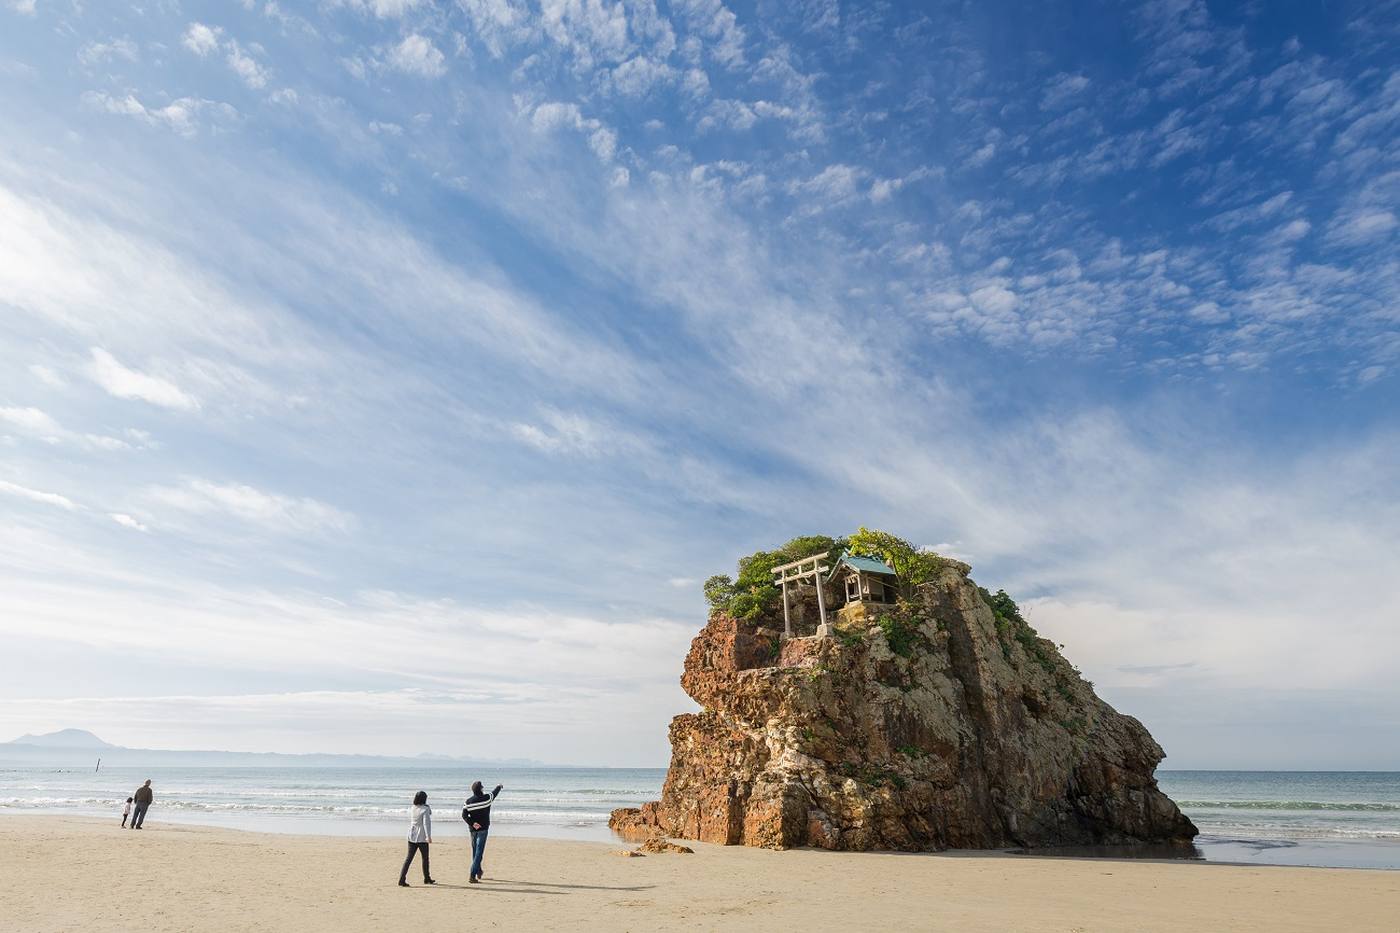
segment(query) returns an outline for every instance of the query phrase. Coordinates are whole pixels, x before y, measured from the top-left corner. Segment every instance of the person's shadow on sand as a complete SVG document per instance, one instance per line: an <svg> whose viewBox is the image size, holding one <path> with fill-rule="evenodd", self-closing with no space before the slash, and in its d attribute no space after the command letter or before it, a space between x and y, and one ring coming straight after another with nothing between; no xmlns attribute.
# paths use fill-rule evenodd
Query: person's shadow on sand
<svg viewBox="0 0 1400 933"><path fill-rule="evenodd" d="M566 884L515 880L511 879L495 879L500 884L514 884L538 887L591 890L620 891L638 891L651 889L656 885L615 886L576 884Z"/></svg>
<svg viewBox="0 0 1400 933"><path fill-rule="evenodd" d="M638 892L652 889L655 885L615 886L571 884L559 884L501 879L491 879L470 887L485 891L492 891L500 893L517 893L543 895L562 895L570 892L566 890L538 890L545 888L596 890L627 892ZM431 887L435 889L467 890L468 885L457 885L440 882ZM521 887L507 887L507 885L516 885ZM415 886L425 888L428 886Z"/></svg>

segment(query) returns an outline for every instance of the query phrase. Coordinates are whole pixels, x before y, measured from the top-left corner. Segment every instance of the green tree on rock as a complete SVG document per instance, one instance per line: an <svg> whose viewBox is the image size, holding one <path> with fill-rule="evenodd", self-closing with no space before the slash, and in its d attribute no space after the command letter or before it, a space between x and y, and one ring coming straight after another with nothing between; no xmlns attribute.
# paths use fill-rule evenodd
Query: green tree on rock
<svg viewBox="0 0 1400 933"><path fill-rule="evenodd" d="M910 542L887 532L862 527L847 539L847 551L853 555L880 559L893 569L906 592L913 587L932 580L940 568L943 559L931 551L918 548Z"/></svg>
<svg viewBox="0 0 1400 933"><path fill-rule="evenodd" d="M703 587L706 598L713 610L726 612L734 617L751 620L777 609L781 599L781 590L774 584L773 567L820 554L825 554L832 558L844 548L845 540L822 535L809 535L795 538L774 551L758 551L739 560L737 580L725 575L716 575L709 578Z"/></svg>

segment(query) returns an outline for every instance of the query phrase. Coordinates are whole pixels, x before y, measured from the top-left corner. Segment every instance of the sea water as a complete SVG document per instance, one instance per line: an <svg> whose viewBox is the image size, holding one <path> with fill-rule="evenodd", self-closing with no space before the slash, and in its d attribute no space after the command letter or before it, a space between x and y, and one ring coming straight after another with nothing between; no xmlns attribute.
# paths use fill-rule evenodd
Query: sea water
<svg viewBox="0 0 1400 933"><path fill-rule="evenodd" d="M665 769L470 767L309 768L305 767L155 767L104 767L99 771L64 768L0 768L0 812L59 812L120 818L122 804L146 778L151 779L156 800L146 820L201 823L272 832L387 835L405 831L409 803L417 790L425 791L434 810L434 835L452 835L466 832L459 813L473 780L481 780L488 790L499 783L506 787L493 808L492 829L498 833L599 840L612 838L606 824L611 810L657 799Z"/></svg>
<svg viewBox="0 0 1400 933"><path fill-rule="evenodd" d="M1252 863L1400 869L1400 772L1162 771L1156 773L1160 788L1172 798L1202 833L1195 842L1200 855L1208 860Z"/></svg>
<svg viewBox="0 0 1400 933"><path fill-rule="evenodd" d="M458 767L427 766L419 768L173 767L80 769L32 767L0 768L0 812L61 812L119 820L122 803L146 777L152 779L156 802L147 820L201 823L272 832L397 835L406 830L408 804L416 791L425 790L434 809L435 836L464 833L459 811L473 779L506 786L493 811L493 832L572 839L609 840L609 811L658 798L665 769ZM1158 782L1202 831L1194 855L1209 860L1364 867L1400 868L1400 772L1302 772L1160 771Z"/></svg>

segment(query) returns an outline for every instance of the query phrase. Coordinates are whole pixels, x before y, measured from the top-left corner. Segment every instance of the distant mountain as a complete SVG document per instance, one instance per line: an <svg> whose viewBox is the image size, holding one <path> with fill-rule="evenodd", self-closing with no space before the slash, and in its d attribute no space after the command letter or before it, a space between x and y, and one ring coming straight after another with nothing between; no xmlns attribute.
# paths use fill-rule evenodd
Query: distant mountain
<svg viewBox="0 0 1400 933"><path fill-rule="evenodd" d="M104 741L89 731L69 728L50 733L38 735L26 734L7 744L20 744L51 748L94 749L111 749L120 748Z"/></svg>
<svg viewBox="0 0 1400 933"><path fill-rule="evenodd" d="M425 753L415 757L318 753L287 754L201 750L166 750L130 748L108 744L87 730L66 729L41 735L27 734L11 742L0 742L0 763L42 763L67 766L90 762L93 752L102 752L103 767L155 765L195 767L375 767L399 768L430 765L485 767L548 767L542 763L531 759L490 759Z"/></svg>

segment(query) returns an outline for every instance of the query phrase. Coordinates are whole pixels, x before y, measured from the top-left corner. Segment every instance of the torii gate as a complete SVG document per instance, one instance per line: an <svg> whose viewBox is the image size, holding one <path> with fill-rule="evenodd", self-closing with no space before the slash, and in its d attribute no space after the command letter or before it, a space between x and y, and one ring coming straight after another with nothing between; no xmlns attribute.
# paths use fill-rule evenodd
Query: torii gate
<svg viewBox="0 0 1400 933"><path fill-rule="evenodd" d="M820 619L824 631L826 619L821 575L829 572L830 568L824 553L772 568L772 572L782 589L784 620L784 638L792 637L789 606L788 587L789 582L796 583L811 578L816 587Z"/></svg>

